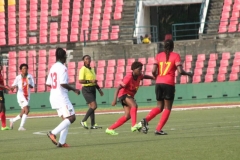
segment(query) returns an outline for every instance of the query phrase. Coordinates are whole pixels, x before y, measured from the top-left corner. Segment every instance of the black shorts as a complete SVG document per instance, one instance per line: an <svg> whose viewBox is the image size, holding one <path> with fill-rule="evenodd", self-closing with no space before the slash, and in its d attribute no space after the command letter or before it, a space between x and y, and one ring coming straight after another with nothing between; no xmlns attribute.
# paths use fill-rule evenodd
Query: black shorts
<svg viewBox="0 0 240 160"><path fill-rule="evenodd" d="M88 104L94 101L96 101L96 86L86 86L82 87L82 93L87 103Z"/></svg>
<svg viewBox="0 0 240 160"><path fill-rule="evenodd" d="M0 103L5 103L5 100L3 91L0 91Z"/></svg>
<svg viewBox="0 0 240 160"><path fill-rule="evenodd" d="M129 106L123 101L127 98L131 98L135 99L133 97L127 94L124 95L118 98L120 103L121 103L123 107L125 106Z"/></svg>
<svg viewBox="0 0 240 160"><path fill-rule="evenodd" d="M159 101L163 101L164 99L167 100L174 100L175 92L175 86L170 85L161 83L157 84L156 83L155 88L156 100Z"/></svg>

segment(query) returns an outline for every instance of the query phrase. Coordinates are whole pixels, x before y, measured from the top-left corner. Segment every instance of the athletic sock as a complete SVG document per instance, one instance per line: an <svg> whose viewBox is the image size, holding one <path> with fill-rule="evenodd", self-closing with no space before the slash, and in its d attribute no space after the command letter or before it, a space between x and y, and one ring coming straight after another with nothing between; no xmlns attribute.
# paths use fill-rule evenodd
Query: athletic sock
<svg viewBox="0 0 240 160"><path fill-rule="evenodd" d="M67 127L60 132L59 143L61 144L65 144L66 142L67 135L68 133L69 126L70 125L66 126Z"/></svg>
<svg viewBox="0 0 240 160"><path fill-rule="evenodd" d="M130 114L131 117L132 127L136 124L137 114L137 107L131 107Z"/></svg>
<svg viewBox="0 0 240 160"><path fill-rule="evenodd" d="M89 108L85 116L82 121L83 122L87 121L87 120L89 117L94 111L92 108Z"/></svg>
<svg viewBox="0 0 240 160"><path fill-rule="evenodd" d="M153 108L146 117L147 118L145 118L147 122L151 121L156 115L160 114L162 110L158 107L154 108Z"/></svg>
<svg viewBox="0 0 240 160"><path fill-rule="evenodd" d="M20 127L23 127L26 121L27 117L27 116L28 115L24 114L23 113L20 125Z"/></svg>
<svg viewBox="0 0 240 160"><path fill-rule="evenodd" d="M12 119L13 121L14 122L15 122L20 119L21 119L20 115L19 115Z"/></svg>
<svg viewBox="0 0 240 160"><path fill-rule="evenodd" d="M91 120L91 126L94 126L95 124L95 109L90 116Z"/></svg>
<svg viewBox="0 0 240 160"><path fill-rule="evenodd" d="M0 113L1 117L2 127L6 127L6 117L4 112L2 112Z"/></svg>
<svg viewBox="0 0 240 160"><path fill-rule="evenodd" d="M115 129L119 127L125 123L128 119L124 116L123 116L117 120L113 125L108 128L109 129Z"/></svg>
<svg viewBox="0 0 240 160"><path fill-rule="evenodd" d="M165 109L164 110L162 114L162 116L156 128L157 131L161 131L168 119L171 112L171 110Z"/></svg>
<svg viewBox="0 0 240 160"><path fill-rule="evenodd" d="M56 128L51 131L52 134L56 135L64 129L71 124L69 120L70 119L66 119L62 121Z"/></svg>

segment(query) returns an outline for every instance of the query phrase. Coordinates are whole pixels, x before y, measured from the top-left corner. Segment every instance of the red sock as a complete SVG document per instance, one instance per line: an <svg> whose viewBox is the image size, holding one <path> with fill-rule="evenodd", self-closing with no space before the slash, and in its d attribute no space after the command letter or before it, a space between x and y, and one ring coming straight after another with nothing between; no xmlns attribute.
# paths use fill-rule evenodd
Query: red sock
<svg viewBox="0 0 240 160"><path fill-rule="evenodd" d="M161 131L163 127L167 121L171 112L171 110L165 109L164 110L162 114L162 116L156 128L157 131Z"/></svg>
<svg viewBox="0 0 240 160"><path fill-rule="evenodd" d="M1 117L2 127L6 127L6 117L4 112L2 112L0 113Z"/></svg>
<svg viewBox="0 0 240 160"><path fill-rule="evenodd" d="M124 116L123 116L117 120L113 125L108 128L110 129L115 129L119 127L125 123L128 119Z"/></svg>
<svg viewBox="0 0 240 160"><path fill-rule="evenodd" d="M136 124L137 114L137 107L131 107L130 114L132 123L132 127Z"/></svg>
<svg viewBox="0 0 240 160"><path fill-rule="evenodd" d="M147 122L151 121L154 117L162 112L162 110L158 107L154 108L153 108L146 117L147 118L145 118Z"/></svg>

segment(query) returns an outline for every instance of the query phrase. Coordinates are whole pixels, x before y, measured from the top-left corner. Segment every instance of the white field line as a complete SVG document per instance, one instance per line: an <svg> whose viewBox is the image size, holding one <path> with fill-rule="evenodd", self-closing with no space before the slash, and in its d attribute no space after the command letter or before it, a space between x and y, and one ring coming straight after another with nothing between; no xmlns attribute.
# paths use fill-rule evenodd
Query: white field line
<svg viewBox="0 0 240 160"><path fill-rule="evenodd" d="M226 108L235 108L240 107L239 105L228 105L224 106L215 106L199 107L193 107L177 108L173 108L172 111L178 111L193 110L208 109ZM104 112L94 113L98 115L113 114L119 114L124 112L122 111L110 111L108 112ZM56 115L52 115L40 116L28 116L28 118L45 118L54 117L58 117L57 112ZM138 113L148 112L152 109L147 109L149 110L138 110ZM75 114L78 115L85 115L85 113L80 113L82 114ZM10 119L9 117L8 119Z"/></svg>

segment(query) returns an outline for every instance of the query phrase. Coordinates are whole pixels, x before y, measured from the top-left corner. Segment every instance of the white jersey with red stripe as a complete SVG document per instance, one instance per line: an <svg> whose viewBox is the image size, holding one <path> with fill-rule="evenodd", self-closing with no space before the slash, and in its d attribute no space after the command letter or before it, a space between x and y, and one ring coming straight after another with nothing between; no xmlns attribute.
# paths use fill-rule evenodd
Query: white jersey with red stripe
<svg viewBox="0 0 240 160"><path fill-rule="evenodd" d="M59 62L56 62L51 68L47 78L46 84L51 86L50 97L50 102L53 110L54 109L58 109L66 106L67 105L71 105L68 103L72 103L69 101L68 94L68 90L61 86L61 84L68 84L68 74L66 66Z"/></svg>
<svg viewBox="0 0 240 160"><path fill-rule="evenodd" d="M31 93L29 85L32 85L30 86L34 87L34 81L32 75L30 74L27 75L26 79L22 77L21 73L20 75L17 76L14 81L12 85L12 86L16 86L18 89L17 96L19 100L23 98L23 97L27 99L29 102L30 98L30 91Z"/></svg>

